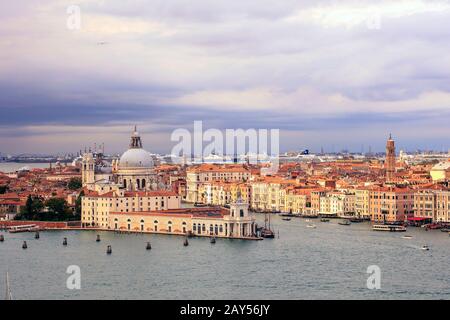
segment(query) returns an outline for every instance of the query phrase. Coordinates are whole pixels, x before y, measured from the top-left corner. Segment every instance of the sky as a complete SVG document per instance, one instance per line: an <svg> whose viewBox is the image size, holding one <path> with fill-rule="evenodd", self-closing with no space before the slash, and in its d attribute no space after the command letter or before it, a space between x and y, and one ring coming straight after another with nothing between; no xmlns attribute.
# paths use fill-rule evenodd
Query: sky
<svg viewBox="0 0 450 320"><path fill-rule="evenodd" d="M0 154L73 152L104 141L107 152L116 153L126 150L133 126L137 125L147 151L168 153L176 143L169 140L171 133L178 128L192 129L194 120L202 120L204 128L231 129L280 129L280 151L303 149L333 151L344 149L355 151L381 151L390 132L400 149L412 151L418 149L449 150L450 144L450 0L299 1L287 0L126 0L17 0L0 2Z"/></svg>

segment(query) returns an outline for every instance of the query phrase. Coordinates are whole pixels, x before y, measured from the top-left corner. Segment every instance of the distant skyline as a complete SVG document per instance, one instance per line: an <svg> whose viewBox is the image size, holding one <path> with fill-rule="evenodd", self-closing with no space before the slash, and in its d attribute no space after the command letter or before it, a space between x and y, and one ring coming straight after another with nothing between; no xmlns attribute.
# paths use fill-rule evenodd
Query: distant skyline
<svg viewBox="0 0 450 320"><path fill-rule="evenodd" d="M73 152L95 144L105 142L107 152L120 153L127 149L132 128L136 124L142 134L144 146L149 152L168 153L175 143L170 141L170 133L177 128L192 129L193 121L201 119L208 128L255 128L280 129L280 151L307 149L317 152L323 147L325 151L368 151L370 145L375 153L383 151L389 133L393 134L398 150L431 149L441 151L450 150L450 41L450 2L445 0L371 1L249 0L230 3L225 0L177 0L125 1L81 0L76 3L81 11L81 29L67 29L68 9L74 2L63 0L0 2L0 154Z"/></svg>

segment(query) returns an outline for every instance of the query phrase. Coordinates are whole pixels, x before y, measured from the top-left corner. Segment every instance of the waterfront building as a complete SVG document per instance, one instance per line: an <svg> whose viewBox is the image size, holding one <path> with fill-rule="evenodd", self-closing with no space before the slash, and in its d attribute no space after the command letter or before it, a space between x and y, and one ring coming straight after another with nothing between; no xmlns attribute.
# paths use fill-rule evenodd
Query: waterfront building
<svg viewBox="0 0 450 320"><path fill-rule="evenodd" d="M436 187L432 189L428 189L418 190L414 195L414 217L417 219L426 219L427 221L438 222L443 222L447 223L450 222L450 191L442 187Z"/></svg>
<svg viewBox="0 0 450 320"><path fill-rule="evenodd" d="M385 161L386 179L387 182L392 182L393 179L395 175L396 161L395 147L395 143L391 135L387 141L386 146L386 157Z"/></svg>
<svg viewBox="0 0 450 320"><path fill-rule="evenodd" d="M436 196L436 211L435 218L436 222L443 222L450 223L450 190L439 190L435 192Z"/></svg>
<svg viewBox="0 0 450 320"><path fill-rule="evenodd" d="M285 212L296 214L311 214L311 189L286 188L285 203Z"/></svg>
<svg viewBox="0 0 450 320"><path fill-rule="evenodd" d="M365 219L370 218L370 190L367 188L357 188L359 189L355 189L355 215L360 218L364 218Z"/></svg>
<svg viewBox="0 0 450 320"><path fill-rule="evenodd" d="M370 190L370 199L369 208L372 221L379 222L405 222L408 217L414 216L414 190L408 188L386 187L378 187Z"/></svg>
<svg viewBox="0 0 450 320"><path fill-rule="evenodd" d="M430 221L436 221L436 193L432 190L425 189L427 190L419 190L414 193L414 217L419 218L427 219Z"/></svg>
<svg viewBox="0 0 450 320"><path fill-rule="evenodd" d="M322 197L325 197L327 189L319 189L311 192L311 214L316 215L317 215L320 213L321 207L321 205L320 207Z"/></svg>
<svg viewBox="0 0 450 320"><path fill-rule="evenodd" d="M251 172L245 165L227 164L221 165L207 164L203 164L188 168L186 174L186 201L188 202L195 203L200 202L201 194L199 191L201 184L215 181L230 182L246 182L250 180L251 176Z"/></svg>
<svg viewBox="0 0 450 320"><path fill-rule="evenodd" d="M214 205L225 206L237 201L239 194L245 202L249 203L251 190L248 183L213 181L211 182L207 182L200 184L198 189L199 195L199 202L206 204L210 204Z"/></svg>
<svg viewBox="0 0 450 320"><path fill-rule="evenodd" d="M331 215L341 217L349 216L355 214L355 194L343 192L330 192L320 197L320 209L319 213L323 215Z"/></svg>
<svg viewBox="0 0 450 320"><path fill-rule="evenodd" d="M108 228L110 213L114 212L131 213L139 211L159 211L177 209L181 208L181 197L174 192L170 191L128 191L122 188L118 188L108 192L86 190L85 194L82 199L82 227L89 227Z"/></svg>
<svg viewBox="0 0 450 320"><path fill-rule="evenodd" d="M232 203L229 210L225 208L221 207L184 208L152 211L124 212L111 212L109 220L108 229L118 231L126 231L143 232L160 233L184 235L189 234L200 236L212 236L232 238L256 238L256 226L255 219L248 209L248 205L240 197L236 202Z"/></svg>
<svg viewBox="0 0 450 320"><path fill-rule="evenodd" d="M285 188L298 185L298 181L293 179L286 179L276 176L267 176L250 182L251 188L251 208L258 211L271 212L285 212L287 211L285 207L286 193Z"/></svg>

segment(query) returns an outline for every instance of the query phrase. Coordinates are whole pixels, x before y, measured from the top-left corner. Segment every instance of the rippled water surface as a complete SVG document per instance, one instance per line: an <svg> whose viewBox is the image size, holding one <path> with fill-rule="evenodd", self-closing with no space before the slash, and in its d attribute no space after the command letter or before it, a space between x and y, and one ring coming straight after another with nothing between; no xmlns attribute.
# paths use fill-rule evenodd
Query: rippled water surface
<svg viewBox="0 0 450 320"><path fill-rule="evenodd" d="M177 236L120 234L101 232L102 242L95 243L96 231L60 231L42 232L39 240L35 240L33 233L5 234L5 242L0 243L0 291L4 292L6 270L9 269L11 288L15 299L382 299L450 299L450 238L447 233L411 228L406 232L414 237L410 240L402 239L403 233L372 232L368 223L340 226L335 220L325 224L315 219L316 229L306 227L308 223L303 219L295 218L288 222L274 216L272 224L281 237L259 241L249 241L218 239L214 246L205 238L191 238L188 247L182 246L183 238ZM66 270L69 265L78 265L81 269L81 290L67 290L66 285ZM371 265L378 265L381 269L381 290L370 290L366 288L367 268ZM114 251L111 256L106 255L106 247L109 243ZM145 251L146 241L151 241L152 251ZM21 248L24 239L29 243L27 251ZM430 245L431 251L420 250L423 244ZM68 247L62 246L63 237L68 237Z"/></svg>

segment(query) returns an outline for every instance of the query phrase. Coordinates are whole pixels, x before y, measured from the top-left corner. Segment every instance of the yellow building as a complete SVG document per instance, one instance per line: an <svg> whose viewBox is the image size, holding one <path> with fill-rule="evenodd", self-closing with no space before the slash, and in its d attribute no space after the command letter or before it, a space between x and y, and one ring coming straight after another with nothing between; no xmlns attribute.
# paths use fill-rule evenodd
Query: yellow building
<svg viewBox="0 0 450 320"><path fill-rule="evenodd" d="M181 197L174 192L168 191L127 191L123 189L117 189L110 191L109 189L103 192L97 191L85 190L85 194L82 198L81 221L83 227L94 227L107 228L109 224L109 216L111 212L119 212L128 213L142 211L153 211L177 209L181 207Z"/></svg>
<svg viewBox="0 0 450 320"><path fill-rule="evenodd" d="M355 215L360 218L366 218L364 219L370 218L370 190L367 188L362 188L360 189L355 189Z"/></svg>
<svg viewBox="0 0 450 320"><path fill-rule="evenodd" d="M297 180L291 180L285 179L278 177L271 177L267 176L260 180L251 182L251 208L258 211L275 212L285 212L286 210L285 205L286 197L286 193L285 188L297 185Z"/></svg>
<svg viewBox="0 0 450 320"><path fill-rule="evenodd" d="M250 186L246 183L231 182L227 182L213 181L215 182L210 182L199 184L198 189L199 197L198 202L215 205L225 206L237 201L240 196L248 204L250 200Z"/></svg>
<svg viewBox="0 0 450 320"><path fill-rule="evenodd" d="M296 214L311 214L311 189L290 189L286 189L285 202L285 212Z"/></svg>
<svg viewBox="0 0 450 320"><path fill-rule="evenodd" d="M201 192L199 192L200 187L202 184L216 181L229 182L246 182L250 180L251 172L242 165L234 165L236 164L227 165L201 164L201 165L192 167L187 169L186 178L186 185L187 189L186 194L186 201L192 203L201 202Z"/></svg>
<svg viewBox="0 0 450 320"><path fill-rule="evenodd" d="M229 210L221 207L182 208L169 210L150 211L130 212L111 212L109 217L108 229L118 231L143 232L183 235L210 236L229 238L252 239L257 239L256 232L256 225L254 217L248 210L248 205L241 200L231 205Z"/></svg>
<svg viewBox="0 0 450 320"><path fill-rule="evenodd" d="M431 171L430 169L430 174L434 182L439 181L445 181L450 180L450 161L445 162L439 163L432 167Z"/></svg>

